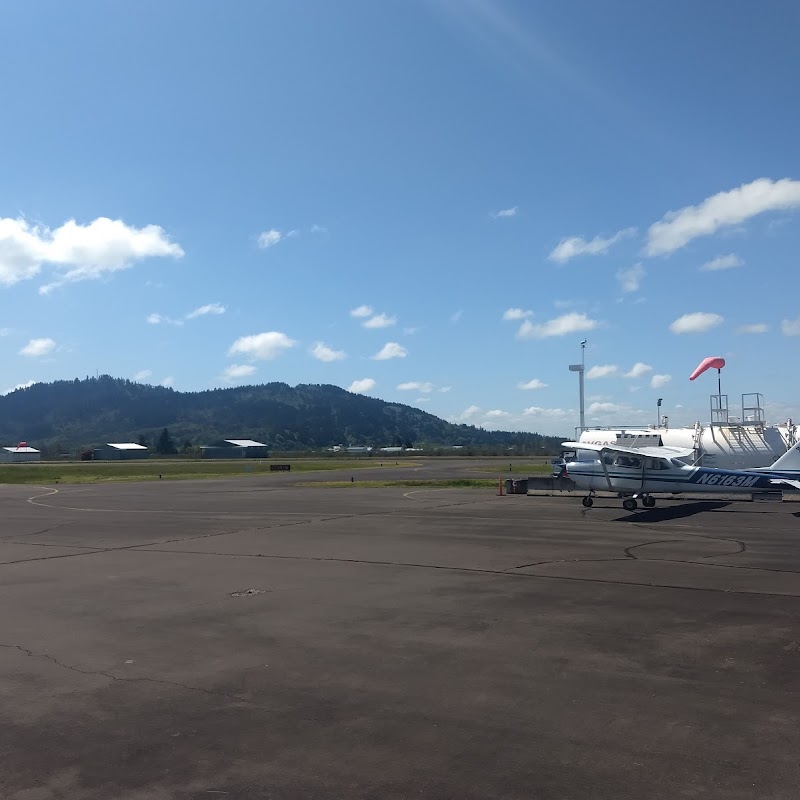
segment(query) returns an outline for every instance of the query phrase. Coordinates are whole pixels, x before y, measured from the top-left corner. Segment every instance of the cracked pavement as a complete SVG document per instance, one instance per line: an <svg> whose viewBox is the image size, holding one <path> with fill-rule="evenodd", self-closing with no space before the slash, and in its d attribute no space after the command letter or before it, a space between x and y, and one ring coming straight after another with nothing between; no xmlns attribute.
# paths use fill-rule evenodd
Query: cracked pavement
<svg viewBox="0 0 800 800"><path fill-rule="evenodd" d="M187 798L631 798L796 798L800 770L800 517L795 503L660 501L656 509L629 514L610 498L586 511L574 497L496 497L492 491L300 488L265 475L244 480L45 487L0 486L0 796L14 800L183 800Z"/></svg>

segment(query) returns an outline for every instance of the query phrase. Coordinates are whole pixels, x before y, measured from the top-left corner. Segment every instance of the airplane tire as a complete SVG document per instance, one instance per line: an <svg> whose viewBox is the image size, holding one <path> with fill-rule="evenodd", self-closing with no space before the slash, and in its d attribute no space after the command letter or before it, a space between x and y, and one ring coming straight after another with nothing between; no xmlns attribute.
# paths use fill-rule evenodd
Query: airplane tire
<svg viewBox="0 0 800 800"><path fill-rule="evenodd" d="M623 501L623 508L627 511L632 511L636 510L637 506L637 501L632 498L628 498Z"/></svg>
<svg viewBox="0 0 800 800"><path fill-rule="evenodd" d="M644 506L649 508L655 507L656 503L655 498L651 497L647 497L642 500Z"/></svg>
<svg viewBox="0 0 800 800"><path fill-rule="evenodd" d="M589 496L585 496L587 497L582 498L582 503L584 507L591 507L593 504L593 498Z"/></svg>

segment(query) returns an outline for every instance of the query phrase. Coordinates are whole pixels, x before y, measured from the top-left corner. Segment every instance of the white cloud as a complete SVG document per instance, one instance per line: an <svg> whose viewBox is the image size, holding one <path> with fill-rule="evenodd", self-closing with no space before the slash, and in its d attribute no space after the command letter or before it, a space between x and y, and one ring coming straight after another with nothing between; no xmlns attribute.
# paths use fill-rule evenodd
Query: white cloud
<svg viewBox="0 0 800 800"><path fill-rule="evenodd" d="M517 337L523 339L539 339L566 335L572 333L592 330L598 327L598 322L589 318L583 313L571 312L541 324L534 324L527 320L523 321L517 333Z"/></svg>
<svg viewBox="0 0 800 800"><path fill-rule="evenodd" d="M241 337L235 341L228 351L229 356L240 354L259 360L270 360L275 358L298 343L281 332L272 331Z"/></svg>
<svg viewBox="0 0 800 800"><path fill-rule="evenodd" d="M793 320L782 320L781 325L781 330L784 336L800 336L800 318Z"/></svg>
<svg viewBox="0 0 800 800"><path fill-rule="evenodd" d="M391 317L384 313L382 313L365 320L362 324L363 328L374 329L380 329L390 327L395 325L397 321L396 317Z"/></svg>
<svg viewBox="0 0 800 800"><path fill-rule="evenodd" d="M567 416L569 412L560 408L547 408L532 406L523 410L523 415L526 416L542 417L546 418L561 419Z"/></svg>
<svg viewBox="0 0 800 800"><path fill-rule="evenodd" d="M144 369L137 372L133 377L133 381L138 382L143 382L152 376L152 371L148 369Z"/></svg>
<svg viewBox="0 0 800 800"><path fill-rule="evenodd" d="M424 397L418 397L414 402L418 404L426 403L430 402L430 397L426 397L422 396Z"/></svg>
<svg viewBox="0 0 800 800"><path fill-rule="evenodd" d="M54 350L56 346L56 342L51 338L33 338L18 353L28 357L40 357L48 354Z"/></svg>
<svg viewBox="0 0 800 800"><path fill-rule="evenodd" d="M661 388L667 384L672 380L671 376L667 374L654 374L651 379L650 384L651 388L656 389Z"/></svg>
<svg viewBox="0 0 800 800"><path fill-rule="evenodd" d="M368 305L361 305L351 310L350 313L351 317L360 318L370 317L373 313L373 308Z"/></svg>
<svg viewBox="0 0 800 800"><path fill-rule="evenodd" d="M615 414L627 410L625 406L613 403L614 402L594 402L596 403L591 403L587 410L588 415L594 415Z"/></svg>
<svg viewBox="0 0 800 800"><path fill-rule="evenodd" d="M458 310L450 316L450 322L454 324L459 322L463 316L463 310Z"/></svg>
<svg viewBox="0 0 800 800"><path fill-rule="evenodd" d="M328 228L317 224L312 224L310 231L313 234L328 234Z"/></svg>
<svg viewBox="0 0 800 800"><path fill-rule="evenodd" d="M745 324L738 327L737 332L744 334L757 334L766 333L769 329L767 324L763 323L757 323L753 324Z"/></svg>
<svg viewBox="0 0 800 800"><path fill-rule="evenodd" d="M532 311L519 308L508 308L503 314L502 319L505 321L513 321L525 319L530 317L533 315Z"/></svg>
<svg viewBox="0 0 800 800"><path fill-rule="evenodd" d="M447 393L451 391L452 390L452 386L442 386L438 391L442 393Z"/></svg>
<svg viewBox="0 0 800 800"><path fill-rule="evenodd" d="M424 393L430 393L435 389L435 385L430 382L409 381L397 385L397 390L404 391L416 391Z"/></svg>
<svg viewBox="0 0 800 800"><path fill-rule="evenodd" d="M161 256L182 257L184 253L180 246L170 241L161 226L152 225L136 228L118 220L101 217L84 226L71 219L54 230L40 225L32 225L24 219L0 218L0 284L10 285L36 276L47 263L54 268L56 279L40 288L40 293L44 294L66 283L100 278L106 274L125 269L144 258Z"/></svg>
<svg viewBox="0 0 800 800"><path fill-rule="evenodd" d="M1 329L0 330L0 337L5 337L11 335L13 331L9 328L3 328Z"/></svg>
<svg viewBox="0 0 800 800"><path fill-rule="evenodd" d="M619 370L617 365L594 365L586 372L586 378L590 380L609 377L617 375Z"/></svg>
<svg viewBox="0 0 800 800"><path fill-rule="evenodd" d="M503 418L511 417L510 413L503 410L497 409L487 411L485 416L490 419Z"/></svg>
<svg viewBox="0 0 800 800"><path fill-rule="evenodd" d="M147 318L147 323L152 325L167 324L177 326L183 326L183 321L179 319L174 319L158 313L150 313Z"/></svg>
<svg viewBox="0 0 800 800"><path fill-rule="evenodd" d="M163 387L172 387L175 380L173 376L167 376L161 381L160 385Z"/></svg>
<svg viewBox="0 0 800 800"><path fill-rule="evenodd" d="M517 388L524 390L533 390L545 388L548 385L537 378L535 378L527 382L520 382Z"/></svg>
<svg viewBox="0 0 800 800"><path fill-rule="evenodd" d="M705 332L719 325L724 321L723 317L714 313L698 312L683 315L670 324L670 331L674 334L679 334L700 333Z"/></svg>
<svg viewBox="0 0 800 800"><path fill-rule="evenodd" d="M398 343L394 342L387 342L384 346L378 353L371 357L374 360L387 360L395 358L406 358L408 350Z"/></svg>
<svg viewBox="0 0 800 800"><path fill-rule="evenodd" d="M375 380L370 378L367 378L359 380L354 380L348 388L347 391L358 394L363 394L373 389L376 384Z"/></svg>
<svg viewBox="0 0 800 800"><path fill-rule="evenodd" d="M604 254L616 243L636 234L636 228L626 228L607 238L597 236L588 241L581 237L572 237L564 239L553 249L547 258L562 264L577 256L587 254L591 255Z"/></svg>
<svg viewBox="0 0 800 800"><path fill-rule="evenodd" d="M30 380L23 383L18 384L1 392L0 391L0 395L4 396L18 390L27 388L33 385L36 381Z"/></svg>
<svg viewBox="0 0 800 800"><path fill-rule="evenodd" d="M192 319L206 315L223 315L226 311L226 307L219 303L212 303L200 307L187 314L185 319Z"/></svg>
<svg viewBox="0 0 800 800"><path fill-rule="evenodd" d="M639 290L641 282L647 273L641 263L638 263L627 269L621 269L616 274L617 280L619 281L622 291L626 293L635 292Z"/></svg>
<svg viewBox="0 0 800 800"><path fill-rule="evenodd" d="M499 210L495 212L490 212L490 216L495 219L502 218L512 218L518 215L518 206L513 207Z"/></svg>
<svg viewBox="0 0 800 800"><path fill-rule="evenodd" d="M739 224L759 214L774 210L785 210L800 206L800 182L786 178L778 181L762 178L726 192L722 192L707 198L699 205L685 207L677 211L671 211L649 228L645 253L651 256L669 254L681 248L696 238L713 234L721 228Z"/></svg>
<svg viewBox="0 0 800 800"><path fill-rule="evenodd" d="M636 379L640 378L652 371L653 368L645 363L641 362L636 362L628 372L624 374L624 378Z"/></svg>
<svg viewBox="0 0 800 800"><path fill-rule="evenodd" d="M223 372L221 378L228 383L241 378L247 377L255 373L256 367L252 365L240 365L234 364L227 367Z"/></svg>
<svg viewBox="0 0 800 800"><path fill-rule="evenodd" d="M313 357L323 362L332 362L342 360L346 358L346 353L340 350L338 351L329 347L322 342L318 342L311 348L310 352Z"/></svg>
<svg viewBox="0 0 800 800"><path fill-rule="evenodd" d="M271 229L260 233L257 240L259 248L266 249L279 243L284 237L282 233L275 229Z"/></svg>
<svg viewBox="0 0 800 800"><path fill-rule="evenodd" d="M481 412L480 406L475 405L470 405L464 410L460 416L461 419L464 420L472 419Z"/></svg>
<svg viewBox="0 0 800 800"><path fill-rule="evenodd" d="M719 256L703 264L700 268L701 271L715 271L724 270L741 266L744 264L744 261L734 254L727 254L729 255Z"/></svg>

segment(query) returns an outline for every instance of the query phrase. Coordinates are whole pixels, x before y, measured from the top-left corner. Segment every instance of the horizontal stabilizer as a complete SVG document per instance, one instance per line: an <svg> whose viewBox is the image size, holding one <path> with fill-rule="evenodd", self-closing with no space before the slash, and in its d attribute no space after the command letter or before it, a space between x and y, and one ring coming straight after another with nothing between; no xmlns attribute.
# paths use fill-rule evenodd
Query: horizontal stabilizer
<svg viewBox="0 0 800 800"><path fill-rule="evenodd" d="M770 483L775 484L779 484L790 485L796 489L800 489L800 480L784 479L771 479Z"/></svg>

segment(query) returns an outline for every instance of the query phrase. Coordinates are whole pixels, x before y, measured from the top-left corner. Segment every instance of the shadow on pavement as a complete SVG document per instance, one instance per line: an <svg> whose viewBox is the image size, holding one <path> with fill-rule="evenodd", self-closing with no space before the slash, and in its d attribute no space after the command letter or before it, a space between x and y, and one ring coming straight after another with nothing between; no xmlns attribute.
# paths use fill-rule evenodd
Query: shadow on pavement
<svg viewBox="0 0 800 800"><path fill-rule="evenodd" d="M645 523L665 522L692 516L703 512L717 510L728 506L732 503L725 501L697 501L675 506L653 508L634 512L618 518L614 521Z"/></svg>

